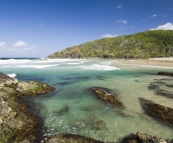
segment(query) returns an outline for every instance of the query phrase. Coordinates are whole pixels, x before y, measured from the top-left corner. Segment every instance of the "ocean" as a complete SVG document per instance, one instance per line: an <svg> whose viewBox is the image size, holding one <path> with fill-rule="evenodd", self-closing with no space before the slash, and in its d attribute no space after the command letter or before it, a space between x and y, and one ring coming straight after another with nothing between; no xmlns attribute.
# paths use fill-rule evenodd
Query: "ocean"
<svg viewBox="0 0 173 143"><path fill-rule="evenodd" d="M131 133L141 132L166 139L173 139L173 128L147 115L140 105L139 98L144 98L169 107L173 108L173 100L167 97L155 94L157 89L150 89L148 88L151 83L158 84L158 88L173 94L173 88L165 86L166 84L173 85L173 78L156 75L157 72L162 71L173 71L173 67L166 67L143 65L133 65L123 64L118 60L92 59L62 59L16 58L11 59L9 58L0 58L0 67L1 71L22 81L34 80L46 83L57 88L56 92L46 95L41 95L29 98L36 106L39 116L43 119L46 130L42 130L44 133L44 138L46 138L57 133L66 133L79 134L106 142L113 142L118 141ZM125 108L120 108L106 103L98 98L89 90L93 87L102 87L110 89L116 94L118 99L124 104ZM156 81L164 81L164 83Z"/></svg>

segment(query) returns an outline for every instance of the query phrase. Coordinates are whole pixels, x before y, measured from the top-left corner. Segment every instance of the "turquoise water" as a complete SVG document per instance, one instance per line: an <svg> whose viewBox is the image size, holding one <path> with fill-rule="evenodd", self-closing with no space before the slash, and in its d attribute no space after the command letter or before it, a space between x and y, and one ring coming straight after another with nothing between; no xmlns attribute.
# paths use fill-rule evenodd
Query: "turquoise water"
<svg viewBox="0 0 173 143"><path fill-rule="evenodd" d="M154 136L171 139L173 138L173 129L166 125L152 118L145 114L140 105L138 98L142 97L163 105L173 108L173 99L158 95L155 95L156 90L149 90L148 87L151 82L164 81L166 84L173 85L173 78L169 77L159 76L154 74L161 70L168 71L173 71L173 68L169 67L146 66L134 65L124 65L119 61L114 60L86 59L81 60L59 59L52 60L48 59L10 59L6 60L0 60L0 65L1 71L11 76L15 76L20 80L35 80L47 83L59 89L57 92L44 96L39 96L32 98L40 111L40 115L44 120L44 124L48 129L43 136L46 138L51 135L58 133L69 133L78 134L108 142L118 141L118 140L131 133L141 132L150 134ZM105 103L97 98L89 89L96 86L109 88L118 95L118 99L124 104L125 108L118 108ZM160 84L158 88L168 91L173 94L173 88L165 86L165 84ZM97 123L102 123L102 127L98 130ZM165 78L170 80L164 80Z"/></svg>

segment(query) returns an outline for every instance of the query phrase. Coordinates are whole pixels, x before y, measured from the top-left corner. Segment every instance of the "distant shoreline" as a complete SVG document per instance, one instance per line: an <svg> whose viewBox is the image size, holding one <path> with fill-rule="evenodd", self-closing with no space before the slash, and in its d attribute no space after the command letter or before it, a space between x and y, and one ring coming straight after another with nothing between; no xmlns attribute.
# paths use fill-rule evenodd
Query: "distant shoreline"
<svg viewBox="0 0 173 143"><path fill-rule="evenodd" d="M173 67L173 58L171 57L169 58L156 58L142 59L131 59L117 60L123 64L137 65L141 65L154 66Z"/></svg>

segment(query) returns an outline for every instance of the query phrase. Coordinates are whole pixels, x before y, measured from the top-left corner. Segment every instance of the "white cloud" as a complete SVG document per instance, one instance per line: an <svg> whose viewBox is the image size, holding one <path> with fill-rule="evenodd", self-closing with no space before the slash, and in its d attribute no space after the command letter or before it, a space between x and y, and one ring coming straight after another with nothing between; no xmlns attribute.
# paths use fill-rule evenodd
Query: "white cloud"
<svg viewBox="0 0 173 143"><path fill-rule="evenodd" d="M23 41L19 41L12 46L17 47L24 47L29 45Z"/></svg>
<svg viewBox="0 0 173 143"><path fill-rule="evenodd" d="M135 26L132 26L132 28L135 28Z"/></svg>
<svg viewBox="0 0 173 143"><path fill-rule="evenodd" d="M149 29L152 30L173 30L173 24L168 22L169 23L167 23L163 25L161 25L157 27L154 29Z"/></svg>
<svg viewBox="0 0 173 143"><path fill-rule="evenodd" d="M123 5L120 5L116 8L120 9L122 6Z"/></svg>
<svg viewBox="0 0 173 143"><path fill-rule="evenodd" d="M173 7L168 8L171 10L172 8Z"/></svg>
<svg viewBox="0 0 173 143"><path fill-rule="evenodd" d="M6 42L0 42L0 47L2 47L6 45Z"/></svg>
<svg viewBox="0 0 173 143"><path fill-rule="evenodd" d="M28 50L26 51L31 50L32 50L40 47L37 47L39 46L33 45L29 47L25 47L24 50Z"/></svg>
<svg viewBox="0 0 173 143"><path fill-rule="evenodd" d="M150 17L155 17L159 15L156 14L154 14Z"/></svg>
<svg viewBox="0 0 173 143"><path fill-rule="evenodd" d="M108 38L117 37L119 35L115 35L107 34L106 35L102 35L103 38Z"/></svg>
<svg viewBox="0 0 173 143"><path fill-rule="evenodd" d="M118 22L125 24L128 22L125 20L120 19L120 20L115 21L118 23L120 23Z"/></svg>

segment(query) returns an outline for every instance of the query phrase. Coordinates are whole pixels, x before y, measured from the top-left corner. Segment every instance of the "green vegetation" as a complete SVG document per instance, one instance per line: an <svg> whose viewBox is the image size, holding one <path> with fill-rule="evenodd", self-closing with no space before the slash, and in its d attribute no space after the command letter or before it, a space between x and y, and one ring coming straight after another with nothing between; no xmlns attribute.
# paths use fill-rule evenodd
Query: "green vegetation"
<svg viewBox="0 0 173 143"><path fill-rule="evenodd" d="M155 30L153 31L147 31L131 35L126 36L122 36L111 38L104 38L102 39L89 42L76 46L71 47L55 53L47 57L50 58L88 58L92 57L107 58L140 58L161 57L168 57L173 56L173 31L171 30Z"/></svg>

